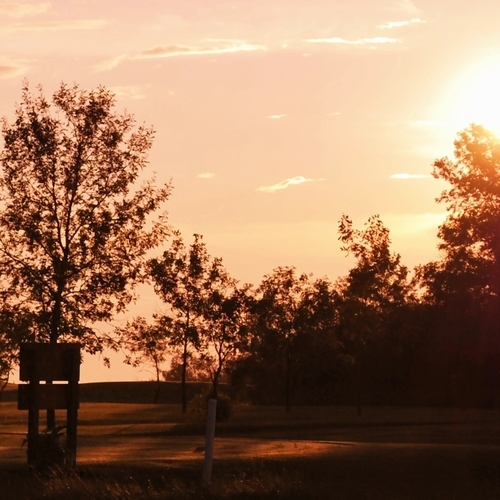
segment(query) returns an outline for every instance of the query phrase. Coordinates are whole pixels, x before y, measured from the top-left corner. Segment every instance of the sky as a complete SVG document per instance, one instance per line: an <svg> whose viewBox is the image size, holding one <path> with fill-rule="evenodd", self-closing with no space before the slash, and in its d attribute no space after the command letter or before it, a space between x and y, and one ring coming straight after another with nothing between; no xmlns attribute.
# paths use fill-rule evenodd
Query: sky
<svg viewBox="0 0 500 500"><path fill-rule="evenodd" d="M100 0L0 1L0 114L12 121L24 78L34 88L40 83L48 96L63 82L89 89L102 85L116 93L116 110L133 112L139 124L153 125L156 134L145 178L156 172L157 183L172 181L173 192L166 206L172 227L180 230L188 244L195 232L203 235L210 255L221 257L230 273L242 282L257 283L277 266L296 266L299 271L334 279L346 274L352 262L341 253L336 226L345 212L359 229L371 215L378 214L390 231L394 250L410 268L437 258L437 227L445 218L445 207L434 202L446 185L431 176L433 160L452 155L455 135L472 121L500 131L500 2L496 0L193 0ZM86 358L82 371L82 381L151 378L151 373L128 368L115 356L110 370L103 369L99 360ZM151 288L142 287L141 298L128 314L149 315L162 309Z"/></svg>

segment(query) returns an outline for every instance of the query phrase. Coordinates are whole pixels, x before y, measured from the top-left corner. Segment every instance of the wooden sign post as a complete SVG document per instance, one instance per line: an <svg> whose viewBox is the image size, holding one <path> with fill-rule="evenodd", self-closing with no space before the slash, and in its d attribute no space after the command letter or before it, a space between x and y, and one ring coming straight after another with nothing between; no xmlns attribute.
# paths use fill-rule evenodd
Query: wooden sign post
<svg viewBox="0 0 500 500"><path fill-rule="evenodd" d="M40 458L39 435L39 410L44 409L67 409L65 463L72 468L76 463L77 433L77 415L79 406L78 387L80 363L80 345L73 343L60 343L56 344L42 343L22 343L20 351L20 380L29 384L20 384L18 388L18 410L28 410L28 465L35 467ZM52 384L63 380L68 384ZM42 380L47 383L41 385Z"/></svg>

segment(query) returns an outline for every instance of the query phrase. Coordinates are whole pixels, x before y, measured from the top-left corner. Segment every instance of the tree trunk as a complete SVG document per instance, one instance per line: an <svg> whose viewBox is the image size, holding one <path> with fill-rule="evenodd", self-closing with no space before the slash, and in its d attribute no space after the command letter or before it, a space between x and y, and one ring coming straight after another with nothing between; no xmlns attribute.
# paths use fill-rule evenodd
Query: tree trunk
<svg viewBox="0 0 500 500"><path fill-rule="evenodd" d="M211 398L216 399L218 398L218 387L221 373L222 369L222 365L220 363L212 378L212 391Z"/></svg>
<svg viewBox="0 0 500 500"><path fill-rule="evenodd" d="M9 376L7 376L3 381L1 386L0 389L0 401L1 403L2 399L3 392L9 381Z"/></svg>
<svg viewBox="0 0 500 500"><path fill-rule="evenodd" d="M360 370L356 363L355 371L356 375L356 397L357 415L360 416L362 415L361 396L361 379Z"/></svg>
<svg viewBox="0 0 500 500"><path fill-rule="evenodd" d="M62 291L63 293L64 285L61 281L58 286L57 293L54 300L54 307L52 312L52 316L50 322L50 344L56 344L59 336L59 329L61 321ZM54 409L47 409L46 414L46 420L47 430L55 429L56 425L56 415ZM54 382L51 380L47 380L46 384L50 385Z"/></svg>
<svg viewBox="0 0 500 500"><path fill-rule="evenodd" d="M286 371L285 390L285 394L286 412L290 412L291 410L290 397L290 382L291 362L290 347L288 343L287 342L286 357Z"/></svg>
<svg viewBox="0 0 500 500"><path fill-rule="evenodd" d="M188 342L187 338L184 339L183 354L182 374L181 381L181 386L182 408L182 413L186 413L187 409L186 381L187 361L187 354L188 356L187 348Z"/></svg>
<svg viewBox="0 0 500 500"><path fill-rule="evenodd" d="M156 377L156 387L153 402L155 404L157 403L159 399L161 386L160 379L160 369L159 365L157 361L155 361Z"/></svg>

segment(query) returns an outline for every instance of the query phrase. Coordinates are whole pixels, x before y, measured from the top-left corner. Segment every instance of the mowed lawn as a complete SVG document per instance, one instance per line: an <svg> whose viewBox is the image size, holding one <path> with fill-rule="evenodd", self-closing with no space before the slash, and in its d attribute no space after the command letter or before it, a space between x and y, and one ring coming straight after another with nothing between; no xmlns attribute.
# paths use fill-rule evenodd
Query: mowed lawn
<svg viewBox="0 0 500 500"><path fill-rule="evenodd" d="M27 413L17 410L15 402L0 403L0 499L77 498L129 499L192 498L237 499L281 498L300 499L500 499L500 410L366 407L360 417L352 407L297 407L287 414L282 407L235 406L231 420L217 425L213 480L209 489L201 488L201 475L203 460L204 424L192 414L182 415L178 405L121 404L117 403L82 403L79 412L78 466L73 475L46 477L30 476L27 472L25 448L20 447L27 428ZM58 412L59 420L64 419L64 412Z"/></svg>

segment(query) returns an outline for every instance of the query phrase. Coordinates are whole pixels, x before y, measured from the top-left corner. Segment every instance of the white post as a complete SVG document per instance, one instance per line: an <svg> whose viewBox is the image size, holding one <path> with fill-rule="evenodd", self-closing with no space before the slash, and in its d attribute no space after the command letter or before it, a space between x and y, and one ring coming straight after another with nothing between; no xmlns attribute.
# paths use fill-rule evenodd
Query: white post
<svg viewBox="0 0 500 500"><path fill-rule="evenodd" d="M206 435L205 450L205 456L203 472L202 485L204 486L208 486L211 480L211 476L213 459L214 440L216 417L216 411L217 399L210 399L208 402Z"/></svg>

